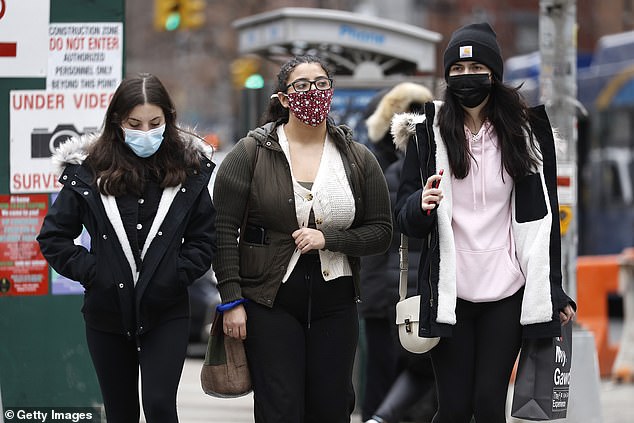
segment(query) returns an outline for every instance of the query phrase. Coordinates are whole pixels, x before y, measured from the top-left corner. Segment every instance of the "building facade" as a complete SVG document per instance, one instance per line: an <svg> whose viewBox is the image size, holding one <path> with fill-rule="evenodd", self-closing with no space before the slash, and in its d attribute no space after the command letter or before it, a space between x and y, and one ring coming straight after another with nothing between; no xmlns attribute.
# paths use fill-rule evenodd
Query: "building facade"
<svg viewBox="0 0 634 423"><path fill-rule="evenodd" d="M254 0L205 0L205 23L200 29L188 31L156 31L153 25L154 0L126 1L126 73L131 74L139 72L153 72L163 80L173 96L182 121L196 127L200 133L216 133L222 144L232 144L241 135L235 133L235 121L240 101L239 88L232 84L231 64L237 57L237 30L231 25L234 20L284 7L304 7L343 10L408 23L442 34L444 39L438 44L437 63L442 63L441 56L448 37L460 25L478 21L488 21L494 26L505 58L538 50L539 16L539 0L421 0ZM578 52L591 54L600 36L634 29L634 0L577 0ZM278 65L263 62L260 71L268 82L274 76Z"/></svg>

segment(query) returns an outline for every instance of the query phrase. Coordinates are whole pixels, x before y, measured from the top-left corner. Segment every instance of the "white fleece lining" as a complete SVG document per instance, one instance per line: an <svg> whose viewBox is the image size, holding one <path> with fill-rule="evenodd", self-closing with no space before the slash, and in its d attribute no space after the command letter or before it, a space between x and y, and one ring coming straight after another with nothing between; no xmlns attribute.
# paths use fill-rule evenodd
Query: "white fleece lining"
<svg viewBox="0 0 634 423"><path fill-rule="evenodd" d="M114 229L125 256L129 264L134 284L135 286L138 279L138 272L132 250L124 228L122 220L116 203L116 198L113 196L107 196L103 194L100 194L103 205L107 215Z"/></svg>
<svg viewBox="0 0 634 423"><path fill-rule="evenodd" d="M130 266L135 286L136 285L139 275L133 253L117 206L115 197L101 194L101 198L107 215L112 224L126 258ZM163 222L174 198L177 194L181 185L174 187L169 187L164 189L159 203L158 209L143 247L141 258L143 259L152 241L156 235L160 226Z"/></svg>
<svg viewBox="0 0 634 423"><path fill-rule="evenodd" d="M518 223L515 218L515 192L513 192L512 223L513 232L515 236L516 252L523 272L526 278L520 322L524 325L551 321L553 311L551 297L550 274L550 235L552 220L552 211L543 173L543 168L540 164L538 169L547 209L547 215L540 220L522 223Z"/></svg>
<svg viewBox="0 0 634 423"><path fill-rule="evenodd" d="M436 144L436 170L445 169L439 187L443 189L444 200L440 202L436 211L438 220L439 244L440 261L439 266L438 296L437 319L438 323L456 324L456 318L455 310L457 301L456 266L455 240L452 228L452 187L451 183L452 173L449 165L448 156L445 144L441 142ZM437 119L438 114L436 112L433 124L434 138L437 140L441 139Z"/></svg>
<svg viewBox="0 0 634 423"><path fill-rule="evenodd" d="M161 197L157 211L143 247L141 255L141 259L143 259L152 241L155 237L166 216L172 202L180 190L181 184L174 187L168 187L164 189Z"/></svg>

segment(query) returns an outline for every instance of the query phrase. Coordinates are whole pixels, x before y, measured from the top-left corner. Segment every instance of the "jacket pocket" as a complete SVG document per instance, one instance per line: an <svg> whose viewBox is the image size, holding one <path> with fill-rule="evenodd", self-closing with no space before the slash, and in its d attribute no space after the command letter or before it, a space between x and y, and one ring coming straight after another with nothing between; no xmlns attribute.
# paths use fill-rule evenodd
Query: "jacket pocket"
<svg viewBox="0 0 634 423"><path fill-rule="evenodd" d="M516 192L515 201L515 218L518 223L522 223L539 220L546 216L547 210L545 196L540 174L531 174L521 178L515 182L515 188Z"/></svg>
<svg viewBox="0 0 634 423"><path fill-rule="evenodd" d="M90 314L99 313L118 313L121 309L119 301L119 285L112 278L110 273L102 270L98 264L96 267L96 274L93 280L87 285L83 285L86 286L83 311Z"/></svg>
<svg viewBox="0 0 634 423"><path fill-rule="evenodd" d="M87 267L84 274L79 282L86 290L90 289L96 279L98 274L97 265L97 258L92 254L90 252L87 256Z"/></svg>
<svg viewBox="0 0 634 423"><path fill-rule="evenodd" d="M496 249L477 251L456 249L456 264L458 291L462 298L471 301L491 301L508 296L517 291L524 283L524 278L520 270L513 262L506 248L496 248Z"/></svg>
<svg viewBox="0 0 634 423"><path fill-rule="evenodd" d="M167 254L159 264L156 270L153 274L146 289L146 295L154 300L164 300L171 301L184 295L187 291L187 277L184 271L180 271L179 263L178 252L174 252L171 254Z"/></svg>
<svg viewBox="0 0 634 423"><path fill-rule="evenodd" d="M239 274L241 278L250 279L258 279L265 273L267 266L267 258L271 248L265 245L249 243L245 241L242 241L239 246L240 259L239 270Z"/></svg>

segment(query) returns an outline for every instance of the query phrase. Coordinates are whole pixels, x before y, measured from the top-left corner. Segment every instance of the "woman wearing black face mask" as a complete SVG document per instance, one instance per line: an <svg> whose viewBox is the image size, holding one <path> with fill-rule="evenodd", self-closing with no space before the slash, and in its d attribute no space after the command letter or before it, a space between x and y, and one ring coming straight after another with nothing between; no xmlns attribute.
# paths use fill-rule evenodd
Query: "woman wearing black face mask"
<svg viewBox="0 0 634 423"><path fill-rule="evenodd" d="M487 23L466 25L454 32L444 53L444 65L447 88L444 101L425 104L425 115L398 115L391 124L396 146L406 152L395 209L396 225L405 235L425 239L419 269L419 287L422 296L420 336L442 338L431 352L437 384L439 405L433 423L457 422L469 423L474 416L477 422L505 423L505 404L509 380L523 337L560 337L561 327L575 316L576 305L563 291L561 283L560 242L554 140L553 133L543 107L528 108L516 90L502 83L503 63L495 32Z"/></svg>

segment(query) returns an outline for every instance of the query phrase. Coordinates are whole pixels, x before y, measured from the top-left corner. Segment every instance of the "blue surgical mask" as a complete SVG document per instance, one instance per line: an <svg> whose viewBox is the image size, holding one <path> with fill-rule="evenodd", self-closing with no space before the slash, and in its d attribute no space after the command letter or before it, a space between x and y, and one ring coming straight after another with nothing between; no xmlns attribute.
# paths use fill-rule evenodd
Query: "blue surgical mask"
<svg viewBox="0 0 634 423"><path fill-rule="evenodd" d="M163 136L165 129L165 123L161 126L147 131L136 130L127 128L123 128L125 135L125 143L136 155L142 158L146 158L157 152L163 140Z"/></svg>

